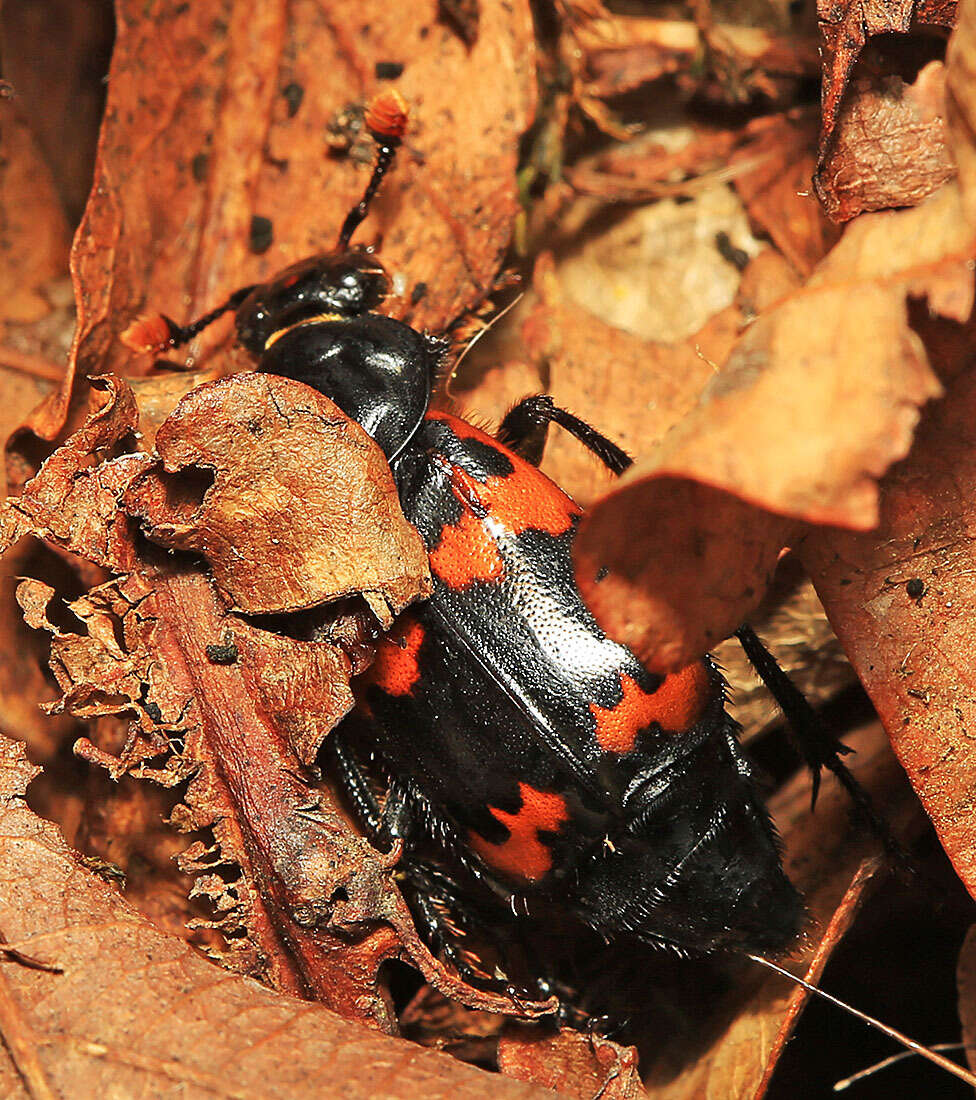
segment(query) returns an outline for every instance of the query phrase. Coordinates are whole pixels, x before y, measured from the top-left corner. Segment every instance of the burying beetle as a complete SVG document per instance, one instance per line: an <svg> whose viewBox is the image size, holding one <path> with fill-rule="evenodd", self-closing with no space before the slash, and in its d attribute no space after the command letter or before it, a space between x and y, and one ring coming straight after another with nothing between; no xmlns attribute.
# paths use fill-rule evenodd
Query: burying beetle
<svg viewBox="0 0 976 1100"><path fill-rule="evenodd" d="M259 370L298 380L323 392L371 435L389 460L405 516L420 531L430 558L434 593L402 616L355 687L357 709L329 738L335 769L368 837L380 848L402 840L400 872L421 931L469 982L512 988L504 971L486 975L457 943L458 927L491 931L493 913L469 908L472 887L510 908L516 919L540 905L567 911L608 939L623 935L686 952L738 951L828 998L764 956L788 953L805 923L803 901L783 871L777 837L725 706L725 682L709 657L665 678L650 673L629 649L605 636L582 601L569 554L581 509L538 468L550 423L562 426L618 475L631 463L622 449L544 395L526 398L506 414L497 437L429 406L447 343L375 311L390 290L389 276L368 249L349 247L407 129L407 106L394 91L376 98L365 119L380 151L362 201L345 218L335 251L301 260L265 283L240 289L214 311L184 327L162 316L133 323L122 338L141 352L178 347L233 309L238 341L256 356ZM838 754L844 747L822 732L810 707L747 626L737 632L747 654L785 712L816 781L823 765L835 772L866 816L884 832ZM911 1048L955 1070L959 1068L875 1020L855 1013ZM377 770L388 782L385 801L374 793ZM425 845L440 852L433 863L420 852Z"/></svg>

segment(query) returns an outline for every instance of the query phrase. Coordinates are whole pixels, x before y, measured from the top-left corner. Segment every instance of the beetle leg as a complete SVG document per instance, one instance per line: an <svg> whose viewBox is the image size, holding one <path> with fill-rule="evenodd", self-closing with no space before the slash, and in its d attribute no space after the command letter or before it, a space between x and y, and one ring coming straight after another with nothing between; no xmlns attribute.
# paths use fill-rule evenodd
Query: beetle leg
<svg viewBox="0 0 976 1100"><path fill-rule="evenodd" d="M838 757L853 751L833 736L813 709L808 701L782 669L751 627L745 624L736 631L736 635L748 659L763 682L773 695L787 721L797 748L812 776L812 806L817 800L822 769L826 767L835 773L849 791L856 782Z"/></svg>
<svg viewBox="0 0 976 1100"><path fill-rule="evenodd" d="M363 769L348 743L341 727L328 738L328 743L344 790L348 796L368 838L375 847L382 849L391 839L384 831L384 812Z"/></svg>
<svg viewBox="0 0 976 1100"><path fill-rule="evenodd" d="M812 775L811 808L815 804L819 789L821 771L825 767L834 774L848 793L858 813L880 839L888 853L902 855L901 849L886 823L876 811L869 796L839 757L853 751L834 736L803 694L779 665L750 626L744 624L735 633L749 661L772 694L786 719L795 744Z"/></svg>
<svg viewBox="0 0 976 1100"><path fill-rule="evenodd" d="M160 314L147 318L139 318L126 328L120 338L125 345L138 352L154 352L159 353L184 345L226 313L237 308L255 287L251 285L236 290L224 303L187 325L181 326L165 315Z"/></svg>
<svg viewBox="0 0 976 1100"><path fill-rule="evenodd" d="M382 835L389 841L403 840L406 845L415 832L415 813L410 788L398 779L394 779L390 784L383 807L380 826Z"/></svg>
<svg viewBox="0 0 976 1100"><path fill-rule="evenodd" d="M499 438L534 466L541 462L550 423L556 423L569 432L597 457L615 474L622 474L634 461L618 446L584 421L556 405L549 395L538 395L524 398L508 412L500 425Z"/></svg>
<svg viewBox="0 0 976 1100"><path fill-rule="evenodd" d="M476 911L466 903L461 889L450 876L423 861L411 861L403 870L402 875L419 931L434 952L455 969L461 979L473 985L501 993L508 992L509 982L507 976L498 971L493 975L482 969L473 953L462 945L467 932L474 931L492 945L499 948L499 927L496 921L479 917Z"/></svg>

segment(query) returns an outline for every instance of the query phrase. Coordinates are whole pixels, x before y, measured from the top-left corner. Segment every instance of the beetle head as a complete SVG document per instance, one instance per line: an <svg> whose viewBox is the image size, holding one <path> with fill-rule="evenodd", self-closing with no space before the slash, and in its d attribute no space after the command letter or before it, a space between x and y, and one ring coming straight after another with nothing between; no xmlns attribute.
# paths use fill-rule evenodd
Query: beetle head
<svg viewBox="0 0 976 1100"><path fill-rule="evenodd" d="M260 356L274 335L295 324L318 317L351 318L375 309L389 292L390 280L382 265L367 250L355 249L306 258L290 266L268 282L254 287L236 310L236 328L240 344Z"/></svg>

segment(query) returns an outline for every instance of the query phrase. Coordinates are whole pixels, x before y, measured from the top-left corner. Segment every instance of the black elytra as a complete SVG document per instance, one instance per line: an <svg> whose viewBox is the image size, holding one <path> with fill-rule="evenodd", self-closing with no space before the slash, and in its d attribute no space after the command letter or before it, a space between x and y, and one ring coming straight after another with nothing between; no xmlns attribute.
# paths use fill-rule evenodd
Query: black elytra
<svg viewBox="0 0 976 1100"><path fill-rule="evenodd" d="M548 426L559 423L619 474L630 462L623 450L543 395L516 405L496 439L461 419L429 409L445 343L376 312L390 287L389 276L371 252L347 244L391 160L403 127L388 103L381 118L381 155L364 199L345 221L338 250L301 261L266 283L239 291L199 323L169 327L169 347L182 342L223 311L234 310L239 341L257 357L257 369L301 381L323 392L373 437L388 457L404 513L420 532L430 556L434 593L404 614L355 688L358 709L329 739L339 777L368 835L378 844L403 839L402 880L413 889L418 920L439 947L447 942L431 892L442 889L457 903L472 882L518 910L540 901L563 908L608 938L624 934L686 950L782 954L794 944L805 920L803 902L782 868L777 837L725 704L725 683L709 658L664 679L649 672L629 649L605 635L583 602L574 578L570 554L581 511L538 467ZM393 782L384 807L376 797L368 760ZM447 953L467 977L461 953Z"/></svg>

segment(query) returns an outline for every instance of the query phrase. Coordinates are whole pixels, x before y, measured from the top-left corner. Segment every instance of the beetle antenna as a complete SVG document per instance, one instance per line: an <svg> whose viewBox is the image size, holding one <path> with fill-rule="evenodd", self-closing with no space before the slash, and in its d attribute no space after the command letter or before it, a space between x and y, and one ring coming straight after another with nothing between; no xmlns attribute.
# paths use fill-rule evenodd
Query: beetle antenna
<svg viewBox="0 0 976 1100"><path fill-rule="evenodd" d="M933 1050L922 1045L896 1029L867 1014L764 957L755 954L747 953L748 958L780 975L789 979L807 991L824 999L894 1040L905 1048L939 1066L944 1070L961 1079L971 1086L976 1086L976 1076L968 1070Z"/></svg>
<svg viewBox="0 0 976 1100"><path fill-rule="evenodd" d="M447 396L452 397L451 384L455 381L460 365L475 345L523 299L525 292L520 292L513 300L491 318L473 335L456 360L445 382L444 391Z"/></svg>
<svg viewBox="0 0 976 1100"><path fill-rule="evenodd" d="M346 216L338 238L337 251L343 252L348 249L351 237L364 219L384 177L392 166L397 151L407 128L409 108L402 96L395 90L390 89L374 98L366 111L365 124L378 147L376 160L370 180L361 200Z"/></svg>
<svg viewBox="0 0 976 1100"><path fill-rule="evenodd" d="M253 285L238 289L222 304L188 325L181 326L165 315L161 314L137 318L120 335L121 342L134 351L141 353L153 352L158 353L186 344L216 320L231 310L235 310L253 289Z"/></svg>

